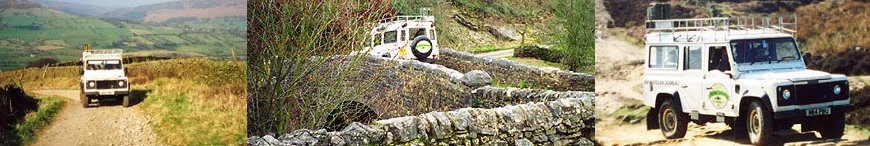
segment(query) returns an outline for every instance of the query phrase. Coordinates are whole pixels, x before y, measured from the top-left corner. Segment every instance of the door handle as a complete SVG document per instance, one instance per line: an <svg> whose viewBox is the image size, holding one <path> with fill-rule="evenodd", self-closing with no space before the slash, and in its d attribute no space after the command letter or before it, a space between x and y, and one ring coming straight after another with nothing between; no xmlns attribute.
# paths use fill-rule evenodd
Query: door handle
<svg viewBox="0 0 870 146"><path fill-rule="evenodd" d="M707 90L711 90L713 88L711 87L706 87Z"/></svg>
<svg viewBox="0 0 870 146"><path fill-rule="evenodd" d="M687 85L681 85L681 88L687 88L689 86Z"/></svg>

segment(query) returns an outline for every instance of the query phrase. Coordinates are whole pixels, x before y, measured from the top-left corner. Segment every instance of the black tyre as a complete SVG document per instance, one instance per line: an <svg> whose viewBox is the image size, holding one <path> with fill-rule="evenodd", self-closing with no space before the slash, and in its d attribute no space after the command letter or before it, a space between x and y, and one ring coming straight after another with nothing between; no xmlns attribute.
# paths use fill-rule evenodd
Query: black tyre
<svg viewBox="0 0 870 146"><path fill-rule="evenodd" d="M411 50L413 54L419 61L424 61L424 63L427 59L432 53L434 49L434 47L432 41L428 38L424 36L419 36L414 39L414 40L411 46Z"/></svg>
<svg viewBox="0 0 870 146"><path fill-rule="evenodd" d="M757 101L752 101L749 106L746 116L746 130L749 137L750 142L754 145L763 145L767 143L771 139L774 127L773 123L773 116L769 110L761 103Z"/></svg>
<svg viewBox="0 0 870 146"><path fill-rule="evenodd" d="M122 101L123 108L124 107L130 107L130 99L129 95L125 95L121 98L123 98Z"/></svg>
<svg viewBox="0 0 870 146"><path fill-rule="evenodd" d="M832 114L825 117L826 121L827 121L831 122L824 125L826 126L819 126L819 130L818 131L824 139L839 139L844 135L845 121L845 114L841 113L834 113L836 114Z"/></svg>
<svg viewBox="0 0 870 146"><path fill-rule="evenodd" d="M89 107L90 99L89 97L82 92L80 95L80 100L83 107L83 108L87 108Z"/></svg>
<svg viewBox="0 0 870 146"><path fill-rule="evenodd" d="M685 136L687 129L688 119L674 103L673 105L673 101L669 99L665 101L660 105L658 118L659 120L659 128L661 129L662 133L666 138L670 139L681 138Z"/></svg>

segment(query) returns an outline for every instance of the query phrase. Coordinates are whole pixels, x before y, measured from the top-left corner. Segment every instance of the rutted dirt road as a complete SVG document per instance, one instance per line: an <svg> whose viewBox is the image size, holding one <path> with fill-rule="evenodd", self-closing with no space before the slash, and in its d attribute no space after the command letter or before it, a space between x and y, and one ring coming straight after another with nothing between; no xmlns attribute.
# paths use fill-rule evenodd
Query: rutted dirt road
<svg viewBox="0 0 870 146"><path fill-rule="evenodd" d="M153 133L148 125L149 120L132 107L126 108L122 106L117 102L111 102L101 101L101 106L88 108L83 108L79 101L79 90L40 90L34 92L43 95L52 95L61 97L67 102L61 110L48 126L37 135L37 140L33 145L60 145L64 146L73 145L159 145L157 135Z"/></svg>
<svg viewBox="0 0 870 146"><path fill-rule="evenodd" d="M735 139L729 127L723 123L711 123L701 127L690 122L686 138L676 139L665 139L659 130L646 130L644 118L635 123L624 121L631 121L617 118L611 114L621 107L641 104L641 88L643 56L643 49L639 47L613 37L605 37L596 41L596 66L598 73L596 77L596 115L598 120L596 124L596 141L603 145L748 145L748 139ZM823 140L816 132L799 133L800 125L795 125L792 130L776 131L774 145L870 145L869 134L847 128L845 135L842 140Z"/></svg>

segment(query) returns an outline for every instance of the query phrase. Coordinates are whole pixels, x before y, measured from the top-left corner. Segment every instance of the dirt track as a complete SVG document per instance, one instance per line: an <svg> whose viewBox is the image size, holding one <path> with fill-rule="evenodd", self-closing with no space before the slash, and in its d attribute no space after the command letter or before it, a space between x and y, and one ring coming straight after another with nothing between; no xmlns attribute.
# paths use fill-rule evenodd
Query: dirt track
<svg viewBox="0 0 870 146"><path fill-rule="evenodd" d="M33 145L60 145L64 146L71 145L159 145L157 135L153 133L148 125L149 120L132 107L125 108L117 102L111 102L101 101L101 106L88 108L83 108L79 101L79 90L40 90L34 92L43 95L53 95L61 97L67 102L50 124L43 130L37 134L37 140Z"/></svg>
<svg viewBox="0 0 870 146"><path fill-rule="evenodd" d="M716 123L700 126L690 123L685 138L677 139L665 139L659 130L646 130L645 123L642 119L639 123L630 124L611 115L618 108L629 105L640 104L641 98L640 87L642 76L643 50L639 47L613 37L605 37L596 41L596 66L598 73L596 77L596 115L598 120L596 124L596 140L603 145L748 145L748 139L735 139L729 127L723 123ZM804 133L799 133L800 125L795 125L792 130L777 131L773 145L870 145L870 135L856 131L848 129L842 140L826 140L816 133L812 132Z"/></svg>

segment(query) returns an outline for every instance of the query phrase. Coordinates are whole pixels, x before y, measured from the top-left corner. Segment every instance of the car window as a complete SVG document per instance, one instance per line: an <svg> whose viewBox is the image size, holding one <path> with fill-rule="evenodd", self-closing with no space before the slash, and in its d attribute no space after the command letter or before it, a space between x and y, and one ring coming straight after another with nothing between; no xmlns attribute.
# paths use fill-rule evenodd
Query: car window
<svg viewBox="0 0 870 146"><path fill-rule="evenodd" d="M650 49L649 64L647 65L651 68L660 68L673 69L677 69L678 57L678 51L677 47L673 46L652 46Z"/></svg>
<svg viewBox="0 0 870 146"><path fill-rule="evenodd" d="M384 43L395 43L397 40L397 32L395 31L389 31L385 33L384 34Z"/></svg>
<svg viewBox="0 0 870 146"><path fill-rule="evenodd" d="M426 36L426 32L424 28L413 28L409 29L410 31L410 33L412 37L408 37L410 38L407 40L412 40L419 36Z"/></svg>
<svg viewBox="0 0 870 146"><path fill-rule="evenodd" d="M399 34L400 34L398 40L409 40L409 38L407 36L407 31L403 30L401 30Z"/></svg>
<svg viewBox="0 0 870 146"><path fill-rule="evenodd" d="M121 69L121 67L122 65L120 60L91 60L87 61L87 70L108 70Z"/></svg>
<svg viewBox="0 0 870 146"><path fill-rule="evenodd" d="M429 35L431 40L436 40L436 38L435 29L429 29L429 34L431 35Z"/></svg>
<svg viewBox="0 0 870 146"><path fill-rule="evenodd" d="M374 36L374 41L372 42L375 42L374 45L378 45L382 44L382 39L383 37L381 33L376 34Z"/></svg>
<svg viewBox="0 0 870 146"><path fill-rule="evenodd" d="M702 51L702 47L698 46L686 46L684 49L685 55L684 66L683 70L692 70L701 69L701 64L702 66L701 59Z"/></svg>

